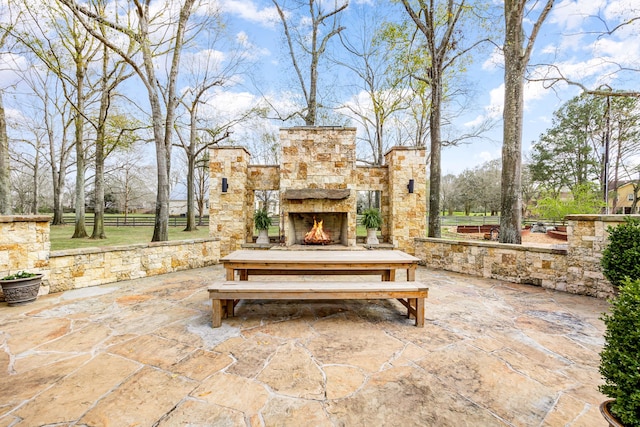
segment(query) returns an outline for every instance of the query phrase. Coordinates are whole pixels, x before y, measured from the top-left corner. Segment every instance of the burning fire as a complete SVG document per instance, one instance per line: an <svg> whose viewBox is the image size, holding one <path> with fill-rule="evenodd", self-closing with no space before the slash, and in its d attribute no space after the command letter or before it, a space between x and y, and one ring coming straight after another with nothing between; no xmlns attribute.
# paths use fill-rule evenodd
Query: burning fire
<svg viewBox="0 0 640 427"><path fill-rule="evenodd" d="M314 223L313 227L310 231L306 233L304 239L304 243L309 244L325 244L330 243L331 239L328 233L323 230L323 220L317 221L314 216Z"/></svg>

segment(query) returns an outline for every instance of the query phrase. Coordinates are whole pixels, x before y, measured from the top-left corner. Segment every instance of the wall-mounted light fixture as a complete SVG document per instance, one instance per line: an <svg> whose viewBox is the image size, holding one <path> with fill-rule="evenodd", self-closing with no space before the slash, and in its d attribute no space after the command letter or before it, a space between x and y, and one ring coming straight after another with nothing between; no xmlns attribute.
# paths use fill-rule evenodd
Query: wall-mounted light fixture
<svg viewBox="0 0 640 427"><path fill-rule="evenodd" d="M222 180L222 192L225 193L227 192L228 188L228 182L226 177L223 177Z"/></svg>
<svg viewBox="0 0 640 427"><path fill-rule="evenodd" d="M410 194L414 193L414 179L410 179L408 185L407 184L408 191Z"/></svg>

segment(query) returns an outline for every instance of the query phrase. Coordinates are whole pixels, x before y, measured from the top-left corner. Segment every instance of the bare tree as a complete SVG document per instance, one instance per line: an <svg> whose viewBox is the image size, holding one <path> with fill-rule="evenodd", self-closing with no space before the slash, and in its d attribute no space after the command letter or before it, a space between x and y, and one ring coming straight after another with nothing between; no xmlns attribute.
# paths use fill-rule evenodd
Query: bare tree
<svg viewBox="0 0 640 427"><path fill-rule="evenodd" d="M406 87L407 76L389 71L395 64L392 46L388 43L384 36L380 12L369 13L370 5L362 6L363 14L359 17L362 24L358 29L358 34L350 37L341 32L339 36L343 46L349 54L345 60L337 60L336 62L352 71L357 77L358 83L353 85L360 90L354 97L354 101L344 104L342 108L346 109L363 126L366 135L365 140L371 152L371 158L360 157L358 160L376 165L382 165L384 160L385 144L385 127L387 120L397 112L408 107L406 92ZM365 95L363 101L359 102L361 95Z"/></svg>
<svg viewBox="0 0 640 427"><path fill-rule="evenodd" d="M7 215L11 214L12 210L11 195L10 176L9 146L8 142L7 127L3 97L4 96L3 92L4 88L0 88L0 215ZM9 33L6 29L0 36L0 49L4 49Z"/></svg>
<svg viewBox="0 0 640 427"><path fill-rule="evenodd" d="M412 77L422 81L430 87L430 110L429 123L430 143L429 216L428 237L441 237L440 216L441 153L442 147L441 129L442 123L442 109L444 101L445 73L454 66L458 60L485 40L481 39L465 45L462 30L465 19L472 13L473 7L464 0L456 2L452 0L437 2L436 0L420 1L417 9L410 0L402 0L403 5L418 30L425 38L425 49L429 59L424 64L424 69L422 74L413 73Z"/></svg>
<svg viewBox="0 0 640 427"><path fill-rule="evenodd" d="M334 8L330 11L324 11L322 0L308 0L297 3L297 8L308 7L309 15L305 18L310 19L310 29L300 24L296 26L291 26L291 18L288 18L282 6L283 1L272 0L282 22L291 61L306 103L305 109L295 114L302 116L307 126L314 126L317 120L318 106L317 94L318 90L318 70L320 58L325 52L330 39L341 32L345 27L339 25L338 15L348 7L348 1L338 7L338 1L334 2ZM303 76L303 62L308 59L308 79ZM325 33L320 30L325 27L329 28Z"/></svg>
<svg viewBox="0 0 640 427"><path fill-rule="evenodd" d="M523 96L525 72L529 62L534 43L542 25L554 5L554 0L547 0L538 15L528 36L523 25L525 18L531 20L530 13L539 6L538 1L518 0L504 0L505 38L503 48L505 68L504 83L505 87L503 119L502 173L501 180L501 197L500 242L521 244L522 196L521 186L522 142L522 133L524 100Z"/></svg>
<svg viewBox="0 0 640 427"><path fill-rule="evenodd" d="M86 29L95 37L123 58L134 70L144 85L147 93L151 109L152 126L156 151L157 173L157 182L158 188L156 200L154 233L151 241L167 241L168 237L171 155L173 128L175 124L175 115L179 100L177 93L177 83L182 51L187 40L188 25L196 0L186 0L180 3L178 16L164 21L160 24L154 21L150 13L151 0L132 0L128 2L132 7L136 20L135 26L122 25L116 20L110 20L105 15L99 14L74 0L59 0L64 4L78 17ZM130 42L138 46L133 50L142 54L134 56L113 41L119 37L109 37L95 29L94 22L127 37ZM156 72L156 62L159 50L165 52L166 58L169 68L166 80L162 86ZM168 34L168 39L156 42L158 34ZM143 62L137 61L140 56ZM164 8L165 12L172 8Z"/></svg>

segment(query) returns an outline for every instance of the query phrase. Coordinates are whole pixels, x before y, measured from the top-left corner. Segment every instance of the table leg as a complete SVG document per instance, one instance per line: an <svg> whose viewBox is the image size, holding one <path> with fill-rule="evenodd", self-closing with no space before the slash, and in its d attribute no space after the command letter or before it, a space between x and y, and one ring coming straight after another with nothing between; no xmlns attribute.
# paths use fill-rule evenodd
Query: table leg
<svg viewBox="0 0 640 427"><path fill-rule="evenodd" d="M418 327L424 327L425 311L425 298L417 298L416 317L416 321L415 325Z"/></svg>
<svg viewBox="0 0 640 427"><path fill-rule="evenodd" d="M222 322L222 301L219 299L212 299L212 327L215 328L220 327Z"/></svg>
<svg viewBox="0 0 640 427"><path fill-rule="evenodd" d="M407 281L415 281L416 266L414 264L407 269Z"/></svg>

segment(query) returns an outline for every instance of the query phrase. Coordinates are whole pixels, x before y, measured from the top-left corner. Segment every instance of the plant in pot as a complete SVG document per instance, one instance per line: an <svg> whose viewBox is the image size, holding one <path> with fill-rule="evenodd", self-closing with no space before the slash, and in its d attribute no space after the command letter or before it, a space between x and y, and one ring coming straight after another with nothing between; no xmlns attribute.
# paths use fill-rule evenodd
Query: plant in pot
<svg viewBox="0 0 640 427"><path fill-rule="evenodd" d="M36 300L38 295L43 275L24 271L21 271L17 273L3 277L0 281L5 300L9 306L15 306L27 304Z"/></svg>
<svg viewBox="0 0 640 427"><path fill-rule="evenodd" d="M366 244L370 245L373 244L379 244L379 241L377 237L377 230L381 225L383 220L379 210L374 208L364 210L361 223L367 230L367 235Z"/></svg>
<svg viewBox="0 0 640 427"><path fill-rule="evenodd" d="M640 427L640 342L640 218L626 218L624 223L616 227L609 227L609 242L603 253L602 261L603 273L617 291L616 297L612 299L610 313L603 314L602 319L606 326L604 347L601 356L600 371L605 383L598 388L604 394L611 398L600 405L601 412L610 426Z"/></svg>
<svg viewBox="0 0 640 427"><path fill-rule="evenodd" d="M258 237L256 241L257 244L269 244L270 242L268 235L268 231L271 224L271 219L267 210L265 209L260 209L255 211L253 219L255 227L258 231Z"/></svg>

